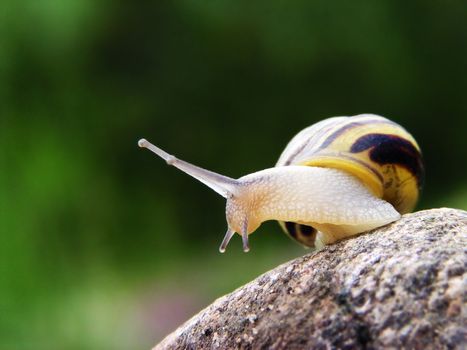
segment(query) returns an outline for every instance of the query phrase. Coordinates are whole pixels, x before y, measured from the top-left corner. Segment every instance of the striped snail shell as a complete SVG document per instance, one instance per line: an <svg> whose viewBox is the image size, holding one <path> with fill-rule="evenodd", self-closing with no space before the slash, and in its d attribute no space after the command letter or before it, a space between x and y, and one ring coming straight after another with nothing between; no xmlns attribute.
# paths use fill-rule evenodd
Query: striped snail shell
<svg viewBox="0 0 467 350"><path fill-rule="evenodd" d="M334 117L323 120L299 132L289 143L281 155L276 166L302 165L307 166L339 169L355 176L377 197L389 202L401 214L412 211L418 200L424 179L424 168L420 148L414 138L401 126L383 117L370 114L363 114L351 117ZM292 222L279 222L284 230L292 237L306 246L314 246L316 229L312 227Z"/></svg>
<svg viewBox="0 0 467 350"><path fill-rule="evenodd" d="M418 200L424 177L424 169L420 149L414 138L401 126L385 118L369 114L350 117L336 117L323 120L299 132L289 143L280 157L275 167L263 170L235 179L204 169L174 157L144 139L138 142L139 146L149 149L167 162L200 181L227 199L226 212L228 228L220 248L223 253L233 235L238 232L242 237L244 252L249 250L248 235L255 231L263 221L277 220L288 234L305 246L318 247L385 225L398 219L401 214L411 211Z"/></svg>

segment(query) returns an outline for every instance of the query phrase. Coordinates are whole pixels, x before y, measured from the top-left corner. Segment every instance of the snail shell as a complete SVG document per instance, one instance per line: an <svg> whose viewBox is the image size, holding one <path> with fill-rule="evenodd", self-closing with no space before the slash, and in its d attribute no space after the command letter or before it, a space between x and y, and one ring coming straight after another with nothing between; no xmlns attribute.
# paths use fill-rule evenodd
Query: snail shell
<svg viewBox="0 0 467 350"><path fill-rule="evenodd" d="M323 120L299 132L288 144L277 162L276 167L298 165L339 169L355 176L376 196L392 204L397 211L402 214L412 211L418 200L424 179L424 167L420 148L414 138L400 125L383 117L370 114L363 114L351 117L334 117ZM308 225L291 222L280 222L281 226L290 236L306 246L314 246L315 242L316 228Z"/></svg>

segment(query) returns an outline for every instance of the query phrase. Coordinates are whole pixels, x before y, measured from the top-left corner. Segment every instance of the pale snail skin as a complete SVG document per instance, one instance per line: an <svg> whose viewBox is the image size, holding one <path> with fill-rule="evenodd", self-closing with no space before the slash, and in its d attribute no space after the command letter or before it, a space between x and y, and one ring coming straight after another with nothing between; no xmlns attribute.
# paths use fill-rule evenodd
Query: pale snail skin
<svg viewBox="0 0 467 350"><path fill-rule="evenodd" d="M248 234L254 232L263 221L272 220L305 223L316 228L321 232L315 244L319 247L323 245L332 243L340 239L387 224L400 218L400 214L387 202L377 198L359 181L353 176L336 169L302 166L288 166L268 169L247 175L239 179L240 184L245 184L245 190L228 199L226 212L228 225L236 232L242 232L242 227L247 217L248 227Z"/></svg>
<svg viewBox="0 0 467 350"><path fill-rule="evenodd" d="M388 125L392 128L396 126L402 130L402 136L418 148L414 139L403 128L385 118L374 115L362 115L353 117L337 117L326 119L307 128L298 133L287 146L275 167L249 174L238 179L233 179L207 170L178 159L143 139L138 142L139 147L147 148L161 157L170 165L174 166L202 182L227 199L226 208L226 216L228 228L220 248L222 253L235 232L242 236L244 252L249 251L248 235L255 231L265 220L277 220L281 222L303 224L319 231L310 238L312 242L300 243L318 248L337 241L390 223L399 219L401 215L388 201L382 199L383 182L378 189L372 182L375 176L371 175L362 179L359 172L355 175L337 168L331 163L331 168L319 166L300 165L308 160L306 155L320 155L317 145L332 142L339 142L338 137L344 138L348 129L356 126L361 129L363 124L368 123L372 128L376 122ZM315 139L319 139L320 143L309 142L310 136ZM329 137L332 126L337 130ZM409 205L409 211L414 204L413 200ZM341 155L334 156L338 162ZM324 143L320 138L322 133ZM378 175L370 165L371 170ZM289 160L295 157L294 161Z"/></svg>

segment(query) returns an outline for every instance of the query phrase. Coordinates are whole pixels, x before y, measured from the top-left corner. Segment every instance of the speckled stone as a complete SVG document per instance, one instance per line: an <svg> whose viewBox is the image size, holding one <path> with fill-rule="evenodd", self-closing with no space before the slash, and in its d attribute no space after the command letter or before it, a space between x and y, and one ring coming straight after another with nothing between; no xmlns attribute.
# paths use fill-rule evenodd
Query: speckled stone
<svg viewBox="0 0 467 350"><path fill-rule="evenodd" d="M279 266L233 292L217 300L164 339L155 349L388 349L466 349L467 339L467 211L442 208L423 211L405 215L397 222L351 239L343 241Z"/></svg>

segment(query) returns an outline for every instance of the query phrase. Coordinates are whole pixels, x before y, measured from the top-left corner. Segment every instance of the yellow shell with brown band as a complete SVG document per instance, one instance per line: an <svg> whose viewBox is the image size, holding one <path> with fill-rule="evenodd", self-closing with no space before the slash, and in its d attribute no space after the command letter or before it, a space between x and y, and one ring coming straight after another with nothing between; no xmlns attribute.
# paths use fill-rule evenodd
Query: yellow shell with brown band
<svg viewBox="0 0 467 350"><path fill-rule="evenodd" d="M139 146L149 149L167 162L200 181L227 199L226 208L227 230L220 248L222 253L235 233L241 234L244 252L249 250L248 235L254 232L265 220L278 220L289 235L304 245L311 247L320 246L382 226L399 219L400 215L413 209L418 199L423 182L424 168L420 149L414 138L401 126L383 117L369 114L350 117L334 117L323 120L299 132L289 143L280 157L275 167L263 170L235 179L201 168L171 155L143 139L138 142Z"/></svg>
<svg viewBox="0 0 467 350"><path fill-rule="evenodd" d="M281 155L276 166L302 165L307 166L339 169L355 176L376 196L392 204L397 211L402 214L412 211L418 200L424 179L424 167L420 148L413 136L397 123L376 115L365 114L351 117L336 117L327 119L317 123L299 132L289 143ZM317 229L305 224L289 222L280 222L281 226L290 236L306 246L313 247L315 243Z"/></svg>

